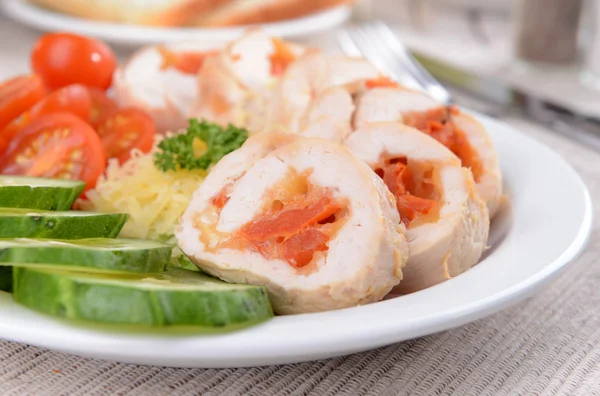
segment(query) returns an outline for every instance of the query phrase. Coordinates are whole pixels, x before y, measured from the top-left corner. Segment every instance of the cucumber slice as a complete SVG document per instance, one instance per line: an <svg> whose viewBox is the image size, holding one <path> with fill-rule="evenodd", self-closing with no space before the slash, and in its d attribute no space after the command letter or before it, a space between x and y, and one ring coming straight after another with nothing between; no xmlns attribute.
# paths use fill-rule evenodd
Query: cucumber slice
<svg viewBox="0 0 600 396"><path fill-rule="evenodd" d="M11 208L24 208L41 210L62 211L70 209L74 201L82 192L85 187L85 183L78 181L51 179L13 176L0 176L0 207Z"/></svg>
<svg viewBox="0 0 600 396"><path fill-rule="evenodd" d="M173 256L171 260L171 266L197 272L200 271L198 267L186 256L182 254L177 256Z"/></svg>
<svg viewBox="0 0 600 396"><path fill-rule="evenodd" d="M73 270L107 272L133 272L142 273L163 272L169 265L172 247L157 241L128 239L110 239L98 238L67 241L67 240L25 239L0 240L0 265L47 267Z"/></svg>
<svg viewBox="0 0 600 396"><path fill-rule="evenodd" d="M10 267L0 267L0 291L12 292L12 268Z"/></svg>
<svg viewBox="0 0 600 396"><path fill-rule="evenodd" d="M39 312L62 318L90 323L150 328L152 327L222 329L230 326L235 328L263 321L272 317L273 313L264 287L229 284L196 272L173 268L162 274L97 275L67 271L57 271L36 268L14 267L14 300Z"/></svg>
<svg viewBox="0 0 600 396"><path fill-rule="evenodd" d="M0 208L0 238L41 238L64 239L107 238L116 238L128 218L127 214L107 214L73 211L64 212L34 211L23 209L10 209Z"/></svg>

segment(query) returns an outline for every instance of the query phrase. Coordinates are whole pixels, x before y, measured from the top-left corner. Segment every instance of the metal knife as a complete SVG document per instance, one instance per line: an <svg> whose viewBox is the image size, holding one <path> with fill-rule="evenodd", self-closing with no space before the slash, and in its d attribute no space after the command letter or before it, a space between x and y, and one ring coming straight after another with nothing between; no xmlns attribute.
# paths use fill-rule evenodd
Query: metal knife
<svg viewBox="0 0 600 396"><path fill-rule="evenodd" d="M588 146L600 151L600 118L586 116L564 106L541 98L513 86L506 82L496 78L479 76L413 50L414 57L436 78L442 81L454 91L458 91L458 97L463 97L469 102L468 106L485 113L496 116L510 113L526 116L556 132L580 142Z"/></svg>

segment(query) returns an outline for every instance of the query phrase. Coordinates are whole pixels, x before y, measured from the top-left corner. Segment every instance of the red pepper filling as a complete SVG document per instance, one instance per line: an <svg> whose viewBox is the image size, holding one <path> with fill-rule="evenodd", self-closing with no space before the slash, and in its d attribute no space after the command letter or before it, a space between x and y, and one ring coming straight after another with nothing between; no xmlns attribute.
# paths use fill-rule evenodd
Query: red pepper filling
<svg viewBox="0 0 600 396"><path fill-rule="evenodd" d="M227 195L227 186L220 191L218 195L217 195L211 199L211 203L219 210L223 208L227 202L228 202L229 198Z"/></svg>
<svg viewBox="0 0 600 396"><path fill-rule="evenodd" d="M375 79L369 79L365 81L365 85L367 89L380 88L395 88L399 87L399 84L388 77L384 76L381 76Z"/></svg>
<svg viewBox="0 0 600 396"><path fill-rule="evenodd" d="M464 132L456 126L451 117L452 114L458 115L460 110L452 105L450 108L441 107L424 112L417 112L404 115L404 123L417 129L431 136L443 144L461 159L462 165L471 169L474 177L475 181L479 181L483 173L483 165L476 152L469 142Z"/></svg>
<svg viewBox="0 0 600 396"><path fill-rule="evenodd" d="M431 198L434 194L433 182L429 179L424 178L421 181L421 186L417 186L415 179L411 170L403 159L393 159L388 161L381 167L374 170L384 181L390 191L396 197L397 205L401 220L407 227L416 219L433 213L439 206L437 201Z"/></svg>
<svg viewBox="0 0 600 396"><path fill-rule="evenodd" d="M162 57L162 63L160 69L164 70L169 68L173 68L185 74L196 74L203 65L207 57L216 54L217 50L204 52L177 52L169 50L163 46L159 46L158 49Z"/></svg>
<svg viewBox="0 0 600 396"><path fill-rule="evenodd" d="M291 49L289 45L282 40L277 38L273 38L272 41L274 47L274 51L269 57L271 64L271 75L277 77L281 77L289 65L291 63L296 59L296 55Z"/></svg>
<svg viewBox="0 0 600 396"><path fill-rule="evenodd" d="M294 196L285 200L273 200L271 206L267 212L258 216L243 226L237 234L230 240L226 242L226 246L241 248L248 246L259 252L267 259L283 259L296 268L304 267L312 261L316 252L328 250L328 243L333 231L331 224L336 222L342 207L334 202L329 191L310 186L306 193ZM226 203L228 199L224 188L211 202L217 209L221 209Z"/></svg>

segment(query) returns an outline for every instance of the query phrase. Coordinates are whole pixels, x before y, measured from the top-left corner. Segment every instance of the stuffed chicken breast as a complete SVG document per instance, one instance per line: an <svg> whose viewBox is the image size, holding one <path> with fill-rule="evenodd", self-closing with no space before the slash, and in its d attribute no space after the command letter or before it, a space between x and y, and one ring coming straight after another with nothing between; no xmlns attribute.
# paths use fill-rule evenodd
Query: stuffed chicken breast
<svg viewBox="0 0 600 396"><path fill-rule="evenodd" d="M281 78L276 89L275 98L272 104L273 124L293 133L301 133L309 126L305 120L311 117L310 113L322 113L336 108L331 106L333 102L329 100L333 91L339 99L343 92L346 97L340 99L342 104L342 111L348 112L348 101L352 95L363 90L366 81L378 79L380 74L376 67L363 59L326 55L316 52L308 52L289 66ZM345 131L350 131L351 127L349 121L345 127ZM354 108L350 99L350 118ZM337 92L330 89L338 87ZM325 106L320 110L320 106Z"/></svg>
<svg viewBox="0 0 600 396"><path fill-rule="evenodd" d="M275 311L280 314L287 314L322 311L354 306L381 300L402 278L402 270L408 257L408 245L405 238L405 228L398 215L393 198L379 177L341 145L324 139L308 138L288 134L262 133L252 137L238 150L225 157L216 165L196 192L182 218L176 234L180 247L200 268L226 281L262 285L268 288Z"/></svg>
<svg viewBox="0 0 600 396"><path fill-rule="evenodd" d="M388 121L395 121L404 123L430 135L443 144L459 157L464 167L471 168L480 194L488 206L490 217L494 216L500 204L502 193L502 179L496 152L490 139L484 127L472 117L461 112L457 108L444 106L422 93L398 87L383 87L375 85L375 87L364 92L357 101L357 109L354 115L354 128L360 128L373 122Z"/></svg>
<svg viewBox="0 0 600 396"><path fill-rule="evenodd" d="M144 48L133 55L129 61L121 68L117 69L114 76L114 92L115 100L122 106L134 106L142 109L152 116L158 132L176 131L187 126L187 118L193 104L197 99L198 91L196 83L196 75L208 57L217 53L220 45L216 44L196 43L178 43Z"/></svg>
<svg viewBox="0 0 600 396"><path fill-rule="evenodd" d="M297 59L305 51L304 47L289 43L270 36L260 29L251 29L239 39L230 43L222 51L209 58L198 74L197 83L199 95L190 112L190 116L224 124L232 123L236 125L246 127L252 132L261 131L269 121L268 111L274 85L283 74L290 63Z"/></svg>
<svg viewBox="0 0 600 396"><path fill-rule="evenodd" d="M471 172L461 166L460 160L439 142L413 128L394 122L382 122L365 125L352 134L344 143L357 158L367 163L384 182L395 197L401 222L407 227L407 237L410 249L410 258L404 270L404 278L397 290L403 293L410 293L438 284L467 270L477 263L486 245L489 227L488 211L478 192Z"/></svg>

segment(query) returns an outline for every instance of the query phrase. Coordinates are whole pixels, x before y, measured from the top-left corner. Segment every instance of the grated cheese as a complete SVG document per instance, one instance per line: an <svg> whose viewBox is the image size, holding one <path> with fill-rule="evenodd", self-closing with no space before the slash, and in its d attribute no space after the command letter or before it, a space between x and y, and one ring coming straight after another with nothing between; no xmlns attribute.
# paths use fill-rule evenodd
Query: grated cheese
<svg viewBox="0 0 600 396"><path fill-rule="evenodd" d="M81 208L85 210L114 213L126 213L131 216L119 236L135 238L167 240L173 236L175 227L179 218L187 207L193 193L199 186L206 176L206 172L181 170L174 172L162 172L155 167L153 161L153 153L145 154L137 150L133 150L130 160L121 165L114 159L110 160L105 173L98 181L95 189L89 191L86 196L88 200L79 202Z"/></svg>

